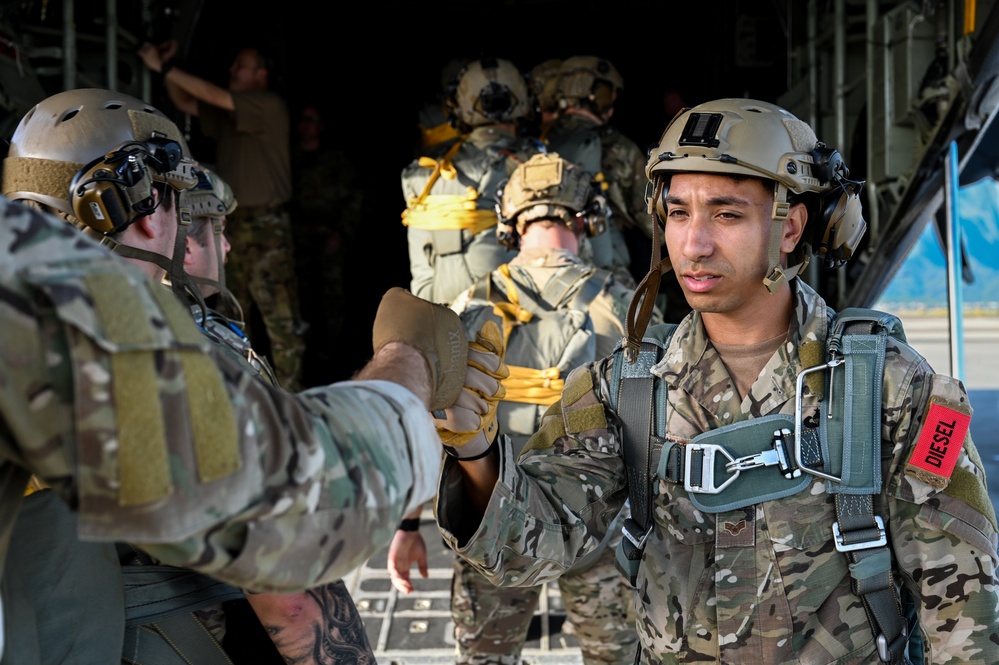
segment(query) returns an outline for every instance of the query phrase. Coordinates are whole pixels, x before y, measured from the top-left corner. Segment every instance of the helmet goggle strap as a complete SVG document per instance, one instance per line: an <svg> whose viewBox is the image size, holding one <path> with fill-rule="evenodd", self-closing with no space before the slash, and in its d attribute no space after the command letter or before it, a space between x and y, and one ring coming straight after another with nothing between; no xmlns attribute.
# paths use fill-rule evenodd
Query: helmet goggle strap
<svg viewBox="0 0 999 665"><path fill-rule="evenodd" d="M626 359L632 364L637 361L643 337L650 321L663 276L673 270L669 256L662 257L661 253L662 239L660 235L660 223L655 206L653 206L653 215L657 217L653 226L651 269L640 282L630 303L626 320L627 338ZM661 177L656 179L653 201L659 201L667 178Z"/></svg>
<svg viewBox="0 0 999 665"><path fill-rule="evenodd" d="M783 226L788 217L790 206L788 199L789 189L783 184L776 181L773 207L771 228L768 251L768 260L770 269L763 282L770 293L775 293L783 283L787 282L804 270L810 260L806 250L800 261L785 268L781 264L781 254L780 247L783 235ZM795 258L799 258L796 253Z"/></svg>

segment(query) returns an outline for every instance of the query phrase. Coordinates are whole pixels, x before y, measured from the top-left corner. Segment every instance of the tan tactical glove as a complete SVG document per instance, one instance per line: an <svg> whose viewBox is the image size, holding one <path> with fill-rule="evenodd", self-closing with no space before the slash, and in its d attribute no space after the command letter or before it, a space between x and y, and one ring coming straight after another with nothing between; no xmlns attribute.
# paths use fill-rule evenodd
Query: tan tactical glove
<svg viewBox="0 0 999 665"><path fill-rule="evenodd" d="M501 381L509 376L509 370L504 361L505 347L502 333L494 321L486 321L478 332L475 341L469 344L468 365L463 389L454 404L441 414L436 412L435 422L446 453L454 457L465 460L478 459L487 455L498 433L496 414L499 401L505 396L505 388Z"/></svg>
<svg viewBox="0 0 999 665"><path fill-rule="evenodd" d="M376 353L384 345L391 342L401 342L416 348L424 355L430 370L433 390L430 406L431 410L442 409L451 405L463 390L468 354L468 345L460 318L453 310L418 297L401 287L394 287L385 293L378 308L373 327L373 348Z"/></svg>

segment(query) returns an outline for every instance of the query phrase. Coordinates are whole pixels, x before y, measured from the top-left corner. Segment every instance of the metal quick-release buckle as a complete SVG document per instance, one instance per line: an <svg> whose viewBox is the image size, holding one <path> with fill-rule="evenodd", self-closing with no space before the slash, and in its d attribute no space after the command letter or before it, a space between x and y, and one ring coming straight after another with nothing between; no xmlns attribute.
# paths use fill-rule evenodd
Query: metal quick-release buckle
<svg viewBox="0 0 999 665"><path fill-rule="evenodd" d="M790 479L800 477L802 472L794 460L789 454L787 445L793 434L787 427L775 430L771 449L735 459L722 445L706 443L688 443L684 448L684 487L688 492L706 494L718 494L738 478L740 472L755 468L776 465L785 478ZM724 469L732 475L719 485L715 484L714 466L717 453L729 460Z"/></svg>
<svg viewBox="0 0 999 665"><path fill-rule="evenodd" d="M728 459L730 463L726 468L737 461L721 445L706 443L689 443L685 446L684 455L684 466L685 470L684 479L684 487L686 491L694 493L717 494L733 482L740 475L740 470L736 468L731 476L718 486L714 484L714 468L715 456L719 453Z"/></svg>
<svg viewBox="0 0 999 665"><path fill-rule="evenodd" d="M792 431L786 427L774 431L773 448L736 459L726 464L726 470L730 472L737 472L763 466L770 466L777 465L779 470L785 478L790 479L800 477L802 473L788 453L787 441L792 435Z"/></svg>
<svg viewBox="0 0 999 665"><path fill-rule="evenodd" d="M874 540L869 540L852 543L846 543L845 539L841 532L838 521L832 523L832 528L835 547L837 551L846 552L868 549L887 545L886 532L883 520L880 516L874 516L879 534L878 538Z"/></svg>

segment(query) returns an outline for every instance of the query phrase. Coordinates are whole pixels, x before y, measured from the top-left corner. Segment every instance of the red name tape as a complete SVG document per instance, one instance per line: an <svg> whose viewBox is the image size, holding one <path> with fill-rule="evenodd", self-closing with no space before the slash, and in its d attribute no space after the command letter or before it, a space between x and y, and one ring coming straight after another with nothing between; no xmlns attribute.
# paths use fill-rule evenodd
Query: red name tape
<svg viewBox="0 0 999 665"><path fill-rule="evenodd" d="M918 440L909 462L910 466L941 477L950 478L963 445L970 423L971 415L937 403L931 403Z"/></svg>

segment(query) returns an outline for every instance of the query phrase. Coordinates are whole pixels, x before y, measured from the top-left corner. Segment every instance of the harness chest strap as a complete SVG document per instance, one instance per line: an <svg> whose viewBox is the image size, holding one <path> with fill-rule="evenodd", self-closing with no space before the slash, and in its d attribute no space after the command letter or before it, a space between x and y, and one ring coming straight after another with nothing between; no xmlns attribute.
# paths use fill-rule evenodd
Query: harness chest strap
<svg viewBox="0 0 999 665"><path fill-rule="evenodd" d="M645 542L652 528L651 504L655 478L642 479L642 472L656 468L658 476L674 483L683 483L695 505L706 512L720 512L799 492L812 483L802 471L827 479L827 491L835 495L837 518L832 527L835 548L846 555L855 593L862 599L877 642L878 653L883 663L905 663L908 631L898 591L891 573L891 554L883 521L874 511L873 496L881 491L880 440L880 409L884 358L890 326L867 311L843 311L830 344L837 357L818 369L828 369L830 392L841 398L821 401L819 430L802 430L800 403L793 420L782 416L755 419L703 433L685 445L673 444L664 458L659 459L665 423L665 398L653 414L653 380L647 368L657 361L673 332L669 329L662 347L644 339L635 365L628 365L618 351L611 397L623 420L624 452L633 517L626 522L618 563L635 584ZM752 482L736 484L741 472L768 468L769 475L752 474ZM823 457L829 460L830 473L822 472ZM791 436L794 441L793 456L788 448ZM803 392L799 376L798 396Z"/></svg>

